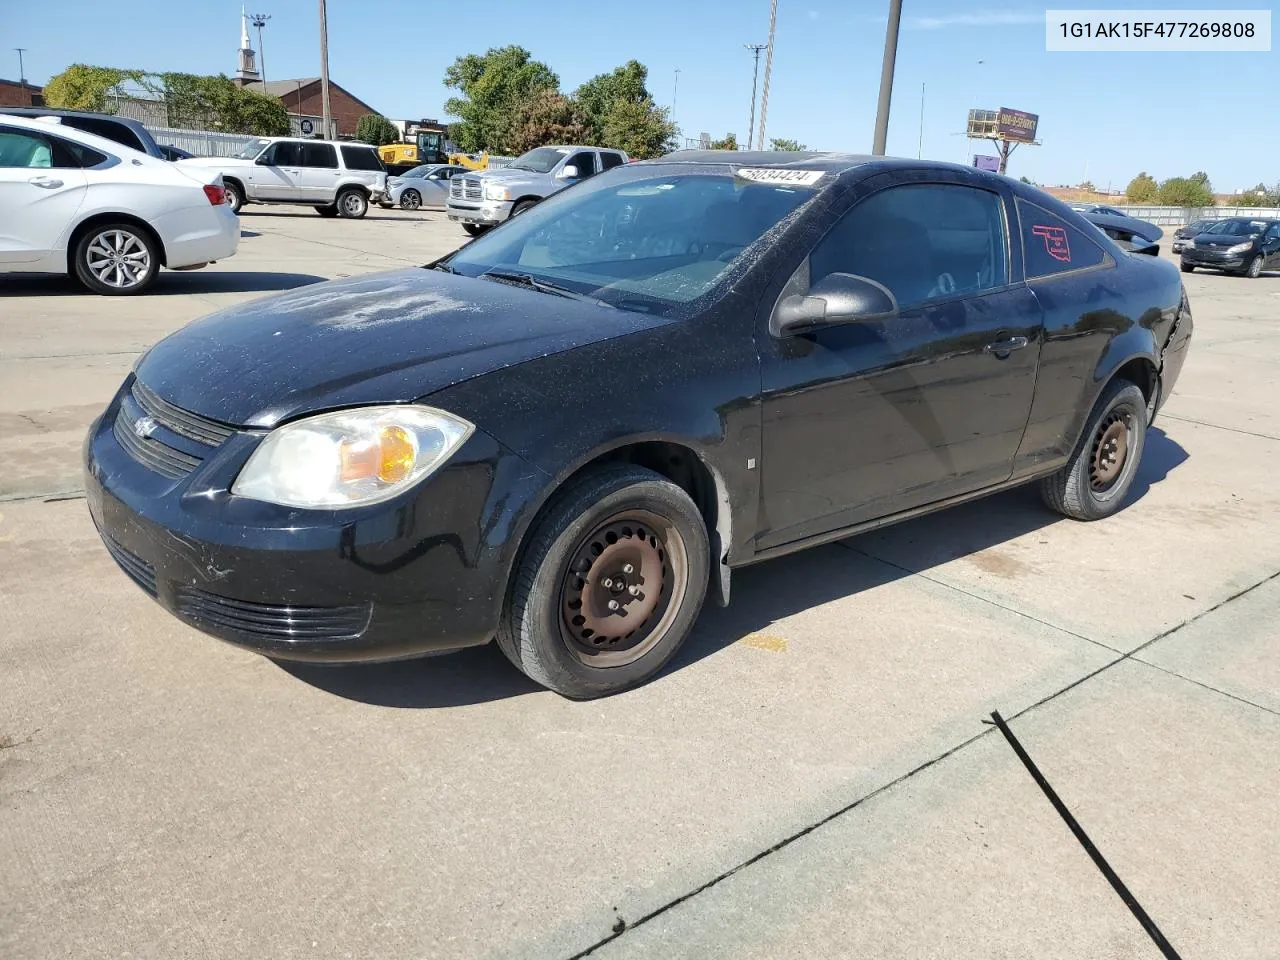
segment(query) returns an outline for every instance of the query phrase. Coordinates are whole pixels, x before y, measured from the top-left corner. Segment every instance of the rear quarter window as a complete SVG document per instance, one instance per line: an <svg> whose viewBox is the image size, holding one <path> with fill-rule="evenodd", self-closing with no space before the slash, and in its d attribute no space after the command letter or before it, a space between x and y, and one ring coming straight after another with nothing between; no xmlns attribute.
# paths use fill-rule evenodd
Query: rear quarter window
<svg viewBox="0 0 1280 960"><path fill-rule="evenodd" d="M373 149L360 147L342 146L341 150L345 166L349 169L357 170L380 171L384 170L381 160Z"/></svg>
<svg viewBox="0 0 1280 960"><path fill-rule="evenodd" d="M1108 260L1108 255L1098 241L1056 215L1034 204L1018 199L1016 203L1018 212L1023 246L1026 278L1032 280L1102 265Z"/></svg>

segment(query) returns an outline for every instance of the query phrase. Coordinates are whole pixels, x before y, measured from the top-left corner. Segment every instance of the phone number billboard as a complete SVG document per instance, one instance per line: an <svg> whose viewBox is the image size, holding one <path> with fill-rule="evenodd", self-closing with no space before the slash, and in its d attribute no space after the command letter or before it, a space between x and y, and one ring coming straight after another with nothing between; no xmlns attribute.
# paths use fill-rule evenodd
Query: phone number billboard
<svg viewBox="0 0 1280 960"><path fill-rule="evenodd" d="M1013 141L1031 143L1035 141L1038 124L1038 115L1010 108L1001 107L998 112L997 123L997 136L1002 139Z"/></svg>

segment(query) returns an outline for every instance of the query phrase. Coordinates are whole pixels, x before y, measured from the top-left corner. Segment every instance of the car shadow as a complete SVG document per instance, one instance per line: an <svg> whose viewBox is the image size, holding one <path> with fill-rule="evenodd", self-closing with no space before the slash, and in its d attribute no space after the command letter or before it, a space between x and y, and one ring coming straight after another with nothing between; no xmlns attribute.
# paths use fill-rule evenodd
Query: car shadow
<svg viewBox="0 0 1280 960"><path fill-rule="evenodd" d="M246 207L241 210L239 216L243 222L246 217L256 217L278 219L301 219L347 221L347 218L333 217L323 217L314 209L305 207L298 209L266 209L265 204L263 209ZM402 221L414 218L411 211L398 211L398 208L385 208L371 204L368 211L364 217L356 218L354 222L365 221ZM396 211L401 215L394 215L392 211Z"/></svg>
<svg viewBox="0 0 1280 960"><path fill-rule="evenodd" d="M159 273L150 289L139 295L144 298L160 296L209 293L282 291L325 281L326 277L306 274L268 271L172 271L164 270ZM39 295L99 297L65 274L14 274L0 278L0 298Z"/></svg>
<svg viewBox="0 0 1280 960"><path fill-rule="evenodd" d="M687 667L796 613L855 595L981 551L1066 520L1043 505L1034 483L866 534L734 571L731 604L724 609L707 602L690 637L658 678ZM493 643L438 657L382 664L325 665L282 663L277 664L297 679L338 696L379 706L416 709L461 706L526 695L543 689L515 669ZM1142 464L1124 509L1130 509L1189 457L1185 450L1158 427L1149 429Z"/></svg>

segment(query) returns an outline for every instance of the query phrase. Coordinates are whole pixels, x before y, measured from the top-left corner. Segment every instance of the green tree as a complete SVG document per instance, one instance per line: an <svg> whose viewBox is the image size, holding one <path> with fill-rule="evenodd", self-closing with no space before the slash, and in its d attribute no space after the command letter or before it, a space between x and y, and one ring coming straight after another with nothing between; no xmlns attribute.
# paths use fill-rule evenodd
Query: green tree
<svg viewBox="0 0 1280 960"><path fill-rule="evenodd" d="M1198 171L1192 174L1189 179L1193 181L1201 184L1208 188L1210 187L1210 182L1208 174L1203 171Z"/></svg>
<svg viewBox="0 0 1280 960"><path fill-rule="evenodd" d="M1147 204L1155 203L1158 199L1159 186L1156 180L1146 172L1142 171L1130 181L1125 191L1126 198L1132 203Z"/></svg>
<svg viewBox="0 0 1280 960"><path fill-rule="evenodd" d="M603 145L623 150L632 158L645 159L660 156L675 149L677 129L669 117L668 108L657 106L650 97L640 101L619 100L614 102L605 119L602 141Z"/></svg>
<svg viewBox="0 0 1280 960"><path fill-rule="evenodd" d="M795 140L784 138L771 138L770 143L770 149L777 151L802 152L808 149L807 145L802 144Z"/></svg>
<svg viewBox="0 0 1280 960"><path fill-rule="evenodd" d="M243 87L224 75L210 76L168 72L148 81L149 88L159 90L165 102L170 125L177 127L207 128L225 132L258 136L287 135L290 129L288 114L278 97Z"/></svg>
<svg viewBox="0 0 1280 960"><path fill-rule="evenodd" d="M1033 186L1038 186L1035 181L1024 175L1019 178L1019 182Z"/></svg>
<svg viewBox="0 0 1280 960"><path fill-rule="evenodd" d="M709 145L709 149L714 150L738 150L739 146L736 138L736 134L732 133L728 133L724 138L717 140L712 140Z"/></svg>
<svg viewBox="0 0 1280 960"><path fill-rule="evenodd" d="M647 78L647 67L635 60L631 60L609 73L596 75L578 87L573 96L589 129L590 143L594 145L621 146L617 144L606 143L606 125L617 104L641 104L652 101L652 97L646 86Z"/></svg>
<svg viewBox="0 0 1280 960"><path fill-rule="evenodd" d="M114 112L115 107L112 98L121 94L124 84L131 81L137 84L144 84L144 71L94 66L82 64L74 64L51 78L44 88L43 94L47 105L56 108L82 110L103 113Z"/></svg>
<svg viewBox="0 0 1280 960"><path fill-rule="evenodd" d="M582 118L577 104L554 90L541 90L517 107L501 139L510 153L519 154L537 147L554 143L582 143L588 129Z"/></svg>
<svg viewBox="0 0 1280 960"><path fill-rule="evenodd" d="M361 116L357 123L355 138L360 141L376 146L380 146L399 142L401 138L398 130L387 118L379 114L372 113Z"/></svg>
<svg viewBox="0 0 1280 960"><path fill-rule="evenodd" d="M1206 184L1186 177L1175 177L1163 181L1159 186L1158 200L1160 204L1172 206L1195 207L1209 207L1214 205L1213 193Z"/></svg>
<svg viewBox="0 0 1280 960"><path fill-rule="evenodd" d="M1092 181L1085 180L1078 185L1077 189L1083 191L1090 193L1097 193L1096 188Z"/></svg>
<svg viewBox="0 0 1280 960"><path fill-rule="evenodd" d="M546 92L559 94L559 78L547 65L532 59L532 54L522 46L510 46L489 49L484 55L469 54L459 58L446 69L445 85L458 91L460 95L450 98L445 105L446 112L460 120L450 125L450 135L462 151L472 153L487 150L498 152L518 152L514 143L506 140L520 125L515 120L517 111L532 104L535 94Z"/></svg>

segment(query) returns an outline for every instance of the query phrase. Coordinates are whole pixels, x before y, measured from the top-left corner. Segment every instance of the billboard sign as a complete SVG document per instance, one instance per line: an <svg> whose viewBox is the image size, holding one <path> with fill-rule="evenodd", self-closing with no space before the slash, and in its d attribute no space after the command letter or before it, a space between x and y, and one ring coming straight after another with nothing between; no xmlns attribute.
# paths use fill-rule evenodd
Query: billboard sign
<svg viewBox="0 0 1280 960"><path fill-rule="evenodd" d="M1004 107L1000 107L996 127L998 137L1005 140L1028 143L1034 143L1038 124L1038 115Z"/></svg>
<svg viewBox="0 0 1280 960"><path fill-rule="evenodd" d="M999 172L1000 162L1000 158L995 156L974 155L973 160L973 166L981 170L992 172Z"/></svg>

